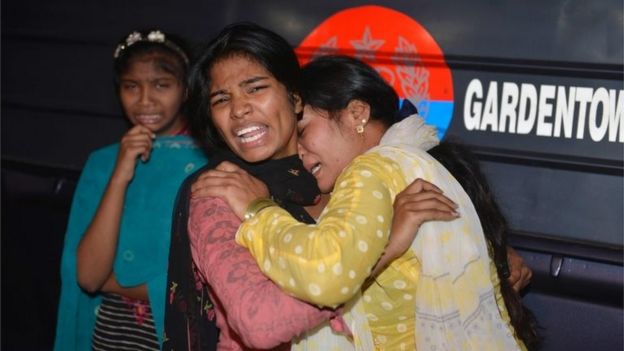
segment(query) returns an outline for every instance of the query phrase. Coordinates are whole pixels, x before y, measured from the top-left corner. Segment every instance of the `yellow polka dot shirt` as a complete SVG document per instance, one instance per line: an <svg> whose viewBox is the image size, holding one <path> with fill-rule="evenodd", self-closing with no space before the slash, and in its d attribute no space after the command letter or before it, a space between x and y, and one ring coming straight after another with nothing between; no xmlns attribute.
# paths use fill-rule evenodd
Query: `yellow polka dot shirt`
<svg viewBox="0 0 624 351"><path fill-rule="evenodd" d="M336 307L355 298L366 321L364 328L368 331L377 350L408 350L435 345L448 349L467 349L482 350L521 349L508 322L508 316L498 290L498 282L487 253L487 249L476 213L466 194L445 169L426 153L405 152L398 148L382 146L356 158L345 170L337 181L329 203L315 225L301 224L280 207L265 208L252 219L243 222L237 234L237 242L249 249L264 273L290 294L306 301L323 306ZM423 225L411 249L391 264L373 282L366 279L387 245L392 219L394 197L418 176L441 187L446 195L458 203L461 217L451 222L429 222ZM498 321L499 332L489 320ZM359 330L354 330L356 347ZM435 252L435 257L428 257L427 251ZM450 250L440 250L446 244ZM466 258L457 261L455 256Z"/></svg>

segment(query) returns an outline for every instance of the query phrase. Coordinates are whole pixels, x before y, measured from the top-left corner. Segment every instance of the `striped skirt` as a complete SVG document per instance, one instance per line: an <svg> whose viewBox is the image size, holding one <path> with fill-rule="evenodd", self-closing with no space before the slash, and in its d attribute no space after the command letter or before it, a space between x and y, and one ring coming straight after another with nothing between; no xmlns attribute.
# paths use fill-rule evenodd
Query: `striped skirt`
<svg viewBox="0 0 624 351"><path fill-rule="evenodd" d="M114 294L103 294L102 301L98 311L95 328L92 340L92 349L97 351L102 350L160 350L160 346L157 338L150 306L149 302L131 299Z"/></svg>

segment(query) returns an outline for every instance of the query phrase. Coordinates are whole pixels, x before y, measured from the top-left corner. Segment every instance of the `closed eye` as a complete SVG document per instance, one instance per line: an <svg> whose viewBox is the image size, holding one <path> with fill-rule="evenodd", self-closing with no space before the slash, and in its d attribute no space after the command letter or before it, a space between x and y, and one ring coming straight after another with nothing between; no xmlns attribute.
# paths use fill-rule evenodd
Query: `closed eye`
<svg viewBox="0 0 624 351"><path fill-rule="evenodd" d="M252 94L267 88L269 86L265 85L261 85L257 86L250 86L247 90L248 93Z"/></svg>
<svg viewBox="0 0 624 351"><path fill-rule="evenodd" d="M123 90L127 90L136 89L138 85L136 83L132 82L123 82L121 83L121 87Z"/></svg>
<svg viewBox="0 0 624 351"><path fill-rule="evenodd" d="M227 96L223 95L220 95L213 97L210 101L211 106L217 106L222 104L228 101L229 99Z"/></svg>
<svg viewBox="0 0 624 351"><path fill-rule="evenodd" d="M298 136L302 136L303 135L306 128L305 124L300 121L298 121L297 124L297 130Z"/></svg>
<svg viewBox="0 0 624 351"><path fill-rule="evenodd" d="M173 86L173 84L172 82L167 80L162 80L164 81L157 81L155 84L156 88L159 89L167 89Z"/></svg>

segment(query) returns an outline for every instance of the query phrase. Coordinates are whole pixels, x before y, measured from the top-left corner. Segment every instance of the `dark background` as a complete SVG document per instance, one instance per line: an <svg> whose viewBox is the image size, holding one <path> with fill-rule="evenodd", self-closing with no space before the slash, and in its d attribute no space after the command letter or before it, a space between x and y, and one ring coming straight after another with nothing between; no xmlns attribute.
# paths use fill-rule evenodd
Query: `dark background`
<svg viewBox="0 0 624 351"><path fill-rule="evenodd" d="M463 94L469 81L477 76L484 84L491 81L623 89L623 6L621 1L478 1L464 2L444 1L386 1L377 3L407 14L426 28L440 46L453 73L455 103L453 120L447 135L459 138L475 148L513 229L512 240L536 274L525 298L545 327L545 350L622 350L622 318L623 144L619 142L559 139L465 130L462 120ZM112 82L112 54L118 40L133 29L156 27L183 35L195 44L203 43L232 21L251 20L282 34L295 47L321 22L339 10L371 3L360 1L226 1L29 1L7 0L2 2L2 125L2 350L51 350L60 282L58 268L67 215L75 183L88 154L97 148L117 141L128 126L120 113Z"/></svg>

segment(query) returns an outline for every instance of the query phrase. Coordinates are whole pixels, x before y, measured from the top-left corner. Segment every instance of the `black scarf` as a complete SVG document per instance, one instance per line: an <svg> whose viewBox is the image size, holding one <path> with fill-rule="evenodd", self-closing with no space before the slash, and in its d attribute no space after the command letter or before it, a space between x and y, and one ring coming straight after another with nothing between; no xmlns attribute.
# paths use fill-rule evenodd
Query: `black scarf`
<svg viewBox="0 0 624 351"><path fill-rule="evenodd" d="M218 339L218 330L214 322L214 307L209 299L206 286L202 286L199 291L196 287L196 272L192 259L187 228L191 186L198 176L207 170L214 168L223 161L230 161L264 182L268 187L273 199L298 220L307 223L314 223L313 219L302 207L314 204L320 195L316 181L313 176L306 171L297 155L280 159L251 164L240 159L230 151L216 152L210 159L209 163L186 179L178 192L174 209L168 269L165 315L165 333L162 351L177 350L215 350Z"/></svg>

